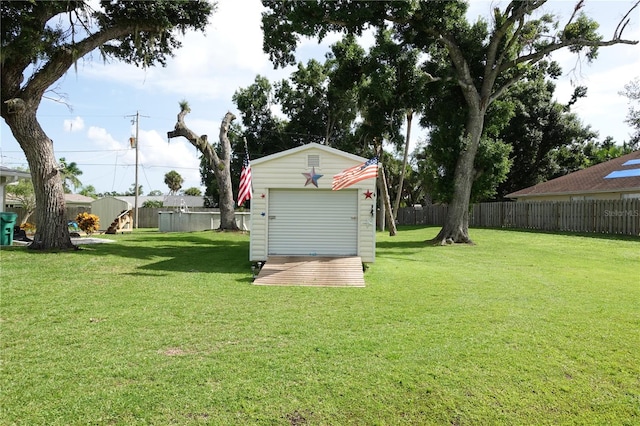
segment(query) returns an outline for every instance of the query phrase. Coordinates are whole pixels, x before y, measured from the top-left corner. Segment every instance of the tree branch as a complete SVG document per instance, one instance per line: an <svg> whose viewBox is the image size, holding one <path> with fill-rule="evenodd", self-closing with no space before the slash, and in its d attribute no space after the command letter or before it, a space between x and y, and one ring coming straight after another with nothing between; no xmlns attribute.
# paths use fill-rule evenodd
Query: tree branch
<svg viewBox="0 0 640 426"><path fill-rule="evenodd" d="M207 135L198 136L197 134L187 127L184 121L184 118L190 111L186 104L181 104L181 110L177 116L177 121L174 130L167 132L167 136L169 139L177 137L183 137L186 139L204 155L208 159L213 162L213 167L220 167L221 161L216 152L208 142Z"/></svg>
<svg viewBox="0 0 640 426"><path fill-rule="evenodd" d="M494 69L498 48L501 42L509 30L515 26L516 22L519 23L518 28L512 37L507 48L504 49L501 59L511 46L524 25L524 19L525 15L529 14L544 4L544 1L537 1L527 2L517 1L509 4L506 10L509 14L500 27L495 30L488 47L487 60L488 67L486 68L485 79L489 78L489 72Z"/></svg>
<svg viewBox="0 0 640 426"><path fill-rule="evenodd" d="M110 27L93 34L82 40L73 44L66 44L60 47L58 51L52 55L45 65L31 77L25 86L22 90L26 98L36 99L40 99L47 88L64 75L77 60L109 41L130 34L132 30L129 22L124 24ZM143 32L143 31L158 32L162 30L160 27L149 24L136 28L136 31Z"/></svg>
<svg viewBox="0 0 640 426"><path fill-rule="evenodd" d="M540 50L531 54L522 56L514 60L502 64L499 69L500 72L511 68L523 63L532 62L536 61L549 54L564 47L577 46L588 47L586 46L595 47L604 47L619 44L625 44L634 45L638 44L639 41L619 39L614 39L606 41L597 41L582 39L574 39L552 44L551 44Z"/></svg>
<svg viewBox="0 0 640 426"><path fill-rule="evenodd" d="M640 1L639 1L634 4L620 21L617 26L614 32L613 39L617 39L621 38L623 32L629 22L629 16L634 9L637 8L640 3Z"/></svg>
<svg viewBox="0 0 640 426"><path fill-rule="evenodd" d="M579 10L581 10L584 6L584 0L579 0L577 4L575 6L571 16L568 21L565 25L564 28L565 28L570 24L572 23L575 17Z"/></svg>
<svg viewBox="0 0 640 426"><path fill-rule="evenodd" d="M441 34L438 40L446 47L452 62L457 72L458 77L457 81L462 89L463 94L469 103L469 105L477 105L480 101L480 96L475 86L470 70L463 53L453 38L449 35Z"/></svg>

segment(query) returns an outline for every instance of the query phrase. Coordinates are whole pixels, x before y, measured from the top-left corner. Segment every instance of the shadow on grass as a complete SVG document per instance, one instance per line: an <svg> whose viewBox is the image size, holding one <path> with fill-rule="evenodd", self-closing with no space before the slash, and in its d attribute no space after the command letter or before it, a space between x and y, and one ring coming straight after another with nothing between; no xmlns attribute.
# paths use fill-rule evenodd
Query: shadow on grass
<svg viewBox="0 0 640 426"><path fill-rule="evenodd" d="M405 225L397 227L398 233L395 237L385 236L383 241L378 237L376 244L377 254L392 253L399 251L407 253L414 253L426 249L441 249L448 246L443 246L437 243L433 243L432 239L436 237L441 227L419 225ZM405 233L412 233L419 230L419 236L408 240L403 240ZM471 245L459 244L458 246L469 246Z"/></svg>
<svg viewBox="0 0 640 426"><path fill-rule="evenodd" d="M125 274L139 276L163 276L162 272L211 273L246 273L250 276L249 247L249 240L227 239L216 240L198 233L163 234L143 233L124 237L115 236L115 243L88 245L81 245L77 255L96 258L105 257L120 257L128 259L139 259L146 262L137 268L135 272L129 272ZM252 281L248 276L247 281Z"/></svg>

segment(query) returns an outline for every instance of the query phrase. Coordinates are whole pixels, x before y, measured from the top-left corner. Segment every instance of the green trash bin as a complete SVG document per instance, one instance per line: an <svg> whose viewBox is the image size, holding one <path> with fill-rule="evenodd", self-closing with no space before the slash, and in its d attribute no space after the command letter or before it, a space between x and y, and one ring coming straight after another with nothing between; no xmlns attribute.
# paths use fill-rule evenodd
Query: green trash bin
<svg viewBox="0 0 640 426"><path fill-rule="evenodd" d="M13 244L13 240L14 228L16 221L17 217L17 213L7 212L1 212L0 215L0 245L5 246L9 246Z"/></svg>

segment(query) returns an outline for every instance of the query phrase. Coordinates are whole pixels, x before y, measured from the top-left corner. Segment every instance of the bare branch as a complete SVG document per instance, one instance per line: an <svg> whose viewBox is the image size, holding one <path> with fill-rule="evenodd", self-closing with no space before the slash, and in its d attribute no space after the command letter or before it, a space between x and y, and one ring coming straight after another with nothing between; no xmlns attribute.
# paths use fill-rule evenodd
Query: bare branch
<svg viewBox="0 0 640 426"><path fill-rule="evenodd" d="M177 117L177 121L174 130L167 132L168 139L179 137L183 137L186 139L195 147L211 162L214 167L218 167L222 163L216 152L208 142L207 135L198 136L197 134L187 127L184 121L184 118L190 111L187 104L187 109L183 107L186 103L184 101L180 103L181 109Z"/></svg>
<svg viewBox="0 0 640 426"><path fill-rule="evenodd" d="M624 31L624 30L629 22L629 16L634 9L637 8L640 3L640 1L638 1L631 7L620 21L617 26L614 32L613 39L619 39L621 38Z"/></svg>
<svg viewBox="0 0 640 426"><path fill-rule="evenodd" d="M565 29L568 25L572 23L575 17L579 10L581 10L584 6L584 0L579 0L577 4L575 6L571 16L570 17L568 21L565 25Z"/></svg>

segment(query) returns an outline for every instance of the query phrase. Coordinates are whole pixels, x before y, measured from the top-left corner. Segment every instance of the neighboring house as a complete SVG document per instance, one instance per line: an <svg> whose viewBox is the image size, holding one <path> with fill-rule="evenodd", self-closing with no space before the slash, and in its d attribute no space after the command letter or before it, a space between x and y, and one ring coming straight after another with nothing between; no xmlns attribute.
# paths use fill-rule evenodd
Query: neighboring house
<svg viewBox="0 0 640 426"><path fill-rule="evenodd" d="M138 208L142 207L145 201L157 201L162 202L164 208L183 208L204 207L204 200L203 196L172 195L161 195L159 196L138 196ZM128 202L133 206L135 203L135 196L116 196L115 198Z"/></svg>
<svg viewBox="0 0 640 426"><path fill-rule="evenodd" d="M615 200L640 198L640 150L582 170L508 194L506 198L515 198L518 202L525 201L568 201L591 200Z"/></svg>
<svg viewBox="0 0 640 426"><path fill-rule="evenodd" d="M372 178L361 181L350 187L335 191L331 190L333 176L348 168L364 163L367 159L316 143L305 145L251 161L253 188L251 210L250 261L267 261L269 256L360 256L363 262L373 262L375 258L375 207L376 179Z"/></svg>
<svg viewBox="0 0 640 426"><path fill-rule="evenodd" d="M3 202L0 206L0 212L4 212L6 209L7 199L6 195L5 186L14 182L16 182L20 179L31 179L30 173L14 169L11 169L0 165L0 200Z"/></svg>

